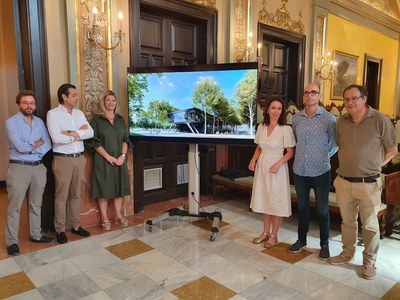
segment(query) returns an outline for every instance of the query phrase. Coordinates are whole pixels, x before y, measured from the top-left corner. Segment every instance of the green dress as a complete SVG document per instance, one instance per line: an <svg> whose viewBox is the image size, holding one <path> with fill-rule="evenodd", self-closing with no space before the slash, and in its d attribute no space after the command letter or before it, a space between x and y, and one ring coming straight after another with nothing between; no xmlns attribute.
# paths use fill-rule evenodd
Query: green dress
<svg viewBox="0 0 400 300"><path fill-rule="evenodd" d="M130 185L126 159L122 166L113 166L95 151L92 173L91 184L91 194L92 198L116 198L130 195ZM87 143L94 149L101 146L112 156L117 158L121 155L122 143L123 142L129 143L129 134L123 118L120 114L115 114L113 125L104 115L95 116L90 123L94 131L94 137Z"/></svg>

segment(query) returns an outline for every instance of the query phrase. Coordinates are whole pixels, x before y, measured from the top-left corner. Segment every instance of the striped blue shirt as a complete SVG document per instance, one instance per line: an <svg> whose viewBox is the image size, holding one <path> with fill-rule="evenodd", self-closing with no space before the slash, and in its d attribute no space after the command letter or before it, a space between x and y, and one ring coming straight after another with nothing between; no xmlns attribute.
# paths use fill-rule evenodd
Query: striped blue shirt
<svg viewBox="0 0 400 300"><path fill-rule="evenodd" d="M336 142L336 117L319 106L315 114L308 117L304 110L301 111L294 116L292 122L293 130L296 140L296 147L293 168L294 173L301 176L312 177L318 176L323 174L330 170L330 157L334 155L338 149Z"/></svg>

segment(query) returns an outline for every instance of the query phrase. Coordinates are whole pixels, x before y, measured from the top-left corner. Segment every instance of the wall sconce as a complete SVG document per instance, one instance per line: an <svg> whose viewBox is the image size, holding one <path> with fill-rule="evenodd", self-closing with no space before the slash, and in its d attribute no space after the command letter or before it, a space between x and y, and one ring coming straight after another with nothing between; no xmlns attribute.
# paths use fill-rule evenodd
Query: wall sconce
<svg viewBox="0 0 400 300"><path fill-rule="evenodd" d="M337 62L331 59L331 54L329 51L326 58L323 56L316 60L319 61L318 65L316 66L315 75L320 77L319 78L322 80L328 80L332 79L335 67L336 67L337 63Z"/></svg>
<svg viewBox="0 0 400 300"><path fill-rule="evenodd" d="M100 47L106 50L113 50L120 45L120 52L123 52L122 44L125 42L125 33L122 32L122 21L123 17L122 12L119 12L118 17L119 28L114 34L114 38L116 41L114 45L103 45L103 40L105 40L102 34L102 29L107 32L107 20L108 16L104 12L104 0L101 5L101 12L99 13L98 9L95 5L91 11L91 15L88 16L89 20L89 27L87 30L87 40L95 47Z"/></svg>

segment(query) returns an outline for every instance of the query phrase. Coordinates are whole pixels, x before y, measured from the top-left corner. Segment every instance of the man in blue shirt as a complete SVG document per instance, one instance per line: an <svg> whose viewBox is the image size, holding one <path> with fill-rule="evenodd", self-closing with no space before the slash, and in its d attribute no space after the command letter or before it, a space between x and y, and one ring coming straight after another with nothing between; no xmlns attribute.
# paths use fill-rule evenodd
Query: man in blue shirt
<svg viewBox="0 0 400 300"><path fill-rule="evenodd" d="M9 142L10 162L6 178L9 203L8 202L7 218L5 234L8 254L12 256L19 255L18 238L20 210L26 194L29 205L29 213L30 233L31 241L36 242L45 243L53 241L53 238L41 235L41 209L43 192L45 187L47 170L42 163L42 158L51 149L51 142L44 122L33 114L36 108L36 99L32 91L21 91L16 98L16 102L18 106L19 112L6 121L7 134Z"/></svg>
<svg viewBox="0 0 400 300"><path fill-rule="evenodd" d="M296 141L296 146L295 157L293 167L293 179L296 191L298 204L298 240L289 248L289 252L296 253L302 250L307 244L307 235L309 228L309 220L310 190L314 190L320 230L320 243L321 249L319 255L319 259L326 260L330 257L329 246L329 238L330 222L328 204L331 177L330 172L330 157L334 155L338 148L335 140L336 122L336 118L323 108L319 107L319 103L321 98L319 85L312 83L305 87L303 95L303 101L305 108L293 117L292 125Z"/></svg>

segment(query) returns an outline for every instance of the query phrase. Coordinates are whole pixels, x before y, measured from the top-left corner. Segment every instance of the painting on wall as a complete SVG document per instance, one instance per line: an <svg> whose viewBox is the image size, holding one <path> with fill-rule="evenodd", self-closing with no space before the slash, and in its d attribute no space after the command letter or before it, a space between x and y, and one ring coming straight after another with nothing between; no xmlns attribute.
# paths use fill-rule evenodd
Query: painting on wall
<svg viewBox="0 0 400 300"><path fill-rule="evenodd" d="M356 83L357 75L358 56L353 55L338 51L334 51L333 59L337 62L334 74L331 91L331 99L342 99L343 90L349 85Z"/></svg>

